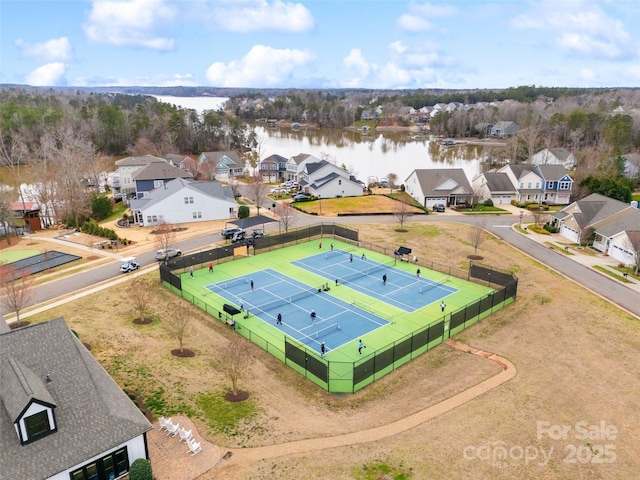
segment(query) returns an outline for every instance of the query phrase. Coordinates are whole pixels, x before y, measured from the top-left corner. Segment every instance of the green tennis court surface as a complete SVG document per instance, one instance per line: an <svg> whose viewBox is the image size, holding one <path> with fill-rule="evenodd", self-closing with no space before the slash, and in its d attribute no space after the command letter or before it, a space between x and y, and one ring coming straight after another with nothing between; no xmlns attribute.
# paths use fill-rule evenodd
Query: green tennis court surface
<svg viewBox="0 0 640 480"><path fill-rule="evenodd" d="M184 256L178 269L169 276L161 271L165 285L171 284L176 292L222 322L234 320L236 331L322 387L333 392L354 392L513 301L518 281L511 274L502 274L509 287L476 283L411 263L395 262L393 257L358 247L352 243L331 236L320 249L318 239L215 264L212 272L205 263L196 263L197 257ZM235 307L237 314L229 314L224 305ZM190 264L194 267L193 278L189 273ZM366 348L357 349L360 339ZM321 355L322 341L325 345L325 354ZM315 322L309 313L316 311ZM215 258L216 252L205 252ZM494 279L499 272L491 270ZM279 312L283 324L277 322ZM230 255L225 249L220 255Z"/></svg>

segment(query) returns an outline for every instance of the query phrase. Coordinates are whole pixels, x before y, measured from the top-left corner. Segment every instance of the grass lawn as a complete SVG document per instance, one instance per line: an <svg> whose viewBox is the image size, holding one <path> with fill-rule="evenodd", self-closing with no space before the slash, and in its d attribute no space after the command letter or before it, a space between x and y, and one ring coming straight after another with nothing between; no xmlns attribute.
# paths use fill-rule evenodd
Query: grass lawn
<svg viewBox="0 0 640 480"><path fill-rule="evenodd" d="M4 250L0 251L0 264L5 263L10 263L26 258L39 254L41 250L33 249L27 249L23 250Z"/></svg>
<svg viewBox="0 0 640 480"><path fill-rule="evenodd" d="M347 197L339 198L321 199L303 202L296 202L291 205L309 214L321 214L324 216L336 216L339 214L363 214L386 213L395 213L399 211L400 206L400 202L384 195L365 195L358 197ZM415 206L408 206L407 209L411 214L425 214L424 210Z"/></svg>

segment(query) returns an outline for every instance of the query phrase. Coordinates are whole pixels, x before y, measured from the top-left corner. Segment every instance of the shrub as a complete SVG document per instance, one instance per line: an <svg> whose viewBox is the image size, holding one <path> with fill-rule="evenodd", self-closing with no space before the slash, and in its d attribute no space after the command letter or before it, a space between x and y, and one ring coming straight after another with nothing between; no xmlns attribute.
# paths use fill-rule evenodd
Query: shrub
<svg viewBox="0 0 640 480"><path fill-rule="evenodd" d="M548 223L546 223L543 227L544 229L550 233L557 233L557 228L554 226Z"/></svg>
<svg viewBox="0 0 640 480"><path fill-rule="evenodd" d="M134 461L130 468L129 472L129 476L130 480L153 480L151 465L149 461L145 459L139 458Z"/></svg>
<svg viewBox="0 0 640 480"><path fill-rule="evenodd" d="M489 198L490 199L485 200L483 204L484 206L489 207L493 207L494 205L493 201Z"/></svg>
<svg viewBox="0 0 640 480"><path fill-rule="evenodd" d="M243 205L239 207L238 212L238 218L242 219L244 218L248 218L250 214L249 206Z"/></svg>

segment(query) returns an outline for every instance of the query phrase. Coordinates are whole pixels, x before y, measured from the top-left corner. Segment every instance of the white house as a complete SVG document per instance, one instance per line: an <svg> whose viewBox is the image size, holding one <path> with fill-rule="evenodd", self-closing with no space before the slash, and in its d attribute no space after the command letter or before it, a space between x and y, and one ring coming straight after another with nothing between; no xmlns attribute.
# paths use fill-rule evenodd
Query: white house
<svg viewBox="0 0 640 480"><path fill-rule="evenodd" d="M496 171L500 173L506 173L518 192L516 200L523 203L527 202L536 203L541 203L543 196L543 179L536 171L533 165L520 164L522 165L507 165Z"/></svg>
<svg viewBox="0 0 640 480"><path fill-rule="evenodd" d="M219 182L193 182L182 178L178 178L168 182L161 187L150 191L142 198L132 200L130 206L136 222L143 226L155 225L162 221L173 224L236 218L238 206L230 187L224 186Z"/></svg>
<svg viewBox="0 0 640 480"><path fill-rule="evenodd" d="M638 180L640 171L640 154L636 153L629 153L622 156L624 163L624 167L623 174L628 178L634 179Z"/></svg>
<svg viewBox="0 0 640 480"><path fill-rule="evenodd" d="M134 173L152 163L158 163L169 164L168 160L150 155L145 155L143 156L133 156L122 159L115 162L119 179L119 191L114 187L113 192L114 198L118 198L117 195L127 196L135 193L135 183L133 179Z"/></svg>
<svg viewBox="0 0 640 480"><path fill-rule="evenodd" d="M0 317L0 479L103 480L121 478L127 474L132 463L138 458L149 459L146 434L153 426L88 351L69 328L63 317L13 330Z"/></svg>
<svg viewBox="0 0 640 480"><path fill-rule="evenodd" d="M562 165L565 169L570 169L574 168L576 164L576 160L572 153L564 148L554 148L550 149L546 148L533 155L528 163L539 165Z"/></svg>
<svg viewBox="0 0 640 480"><path fill-rule="evenodd" d="M482 202L490 199L494 205L506 205L510 204L512 200L516 200L518 193L507 173L501 172L485 172L480 174L472 180L473 191L479 194L478 201Z"/></svg>
<svg viewBox="0 0 640 480"><path fill-rule="evenodd" d="M413 198L424 206L432 208L434 205L441 204L452 206L469 203L472 199L473 195L473 191L470 183L463 169L459 168L453 168L449 169L417 169L412 172L405 181L405 191Z"/></svg>
<svg viewBox="0 0 640 480"><path fill-rule="evenodd" d="M317 162L311 162L305 163L305 167L300 185L302 190L312 195L327 198L358 196L363 195L363 189L362 184L358 183L354 177L344 170L324 160Z"/></svg>
<svg viewBox="0 0 640 480"><path fill-rule="evenodd" d="M640 245L640 210L632 207L623 210L608 222L604 222L595 231L593 245L594 249L604 253L617 260L627 265L635 265L637 256L640 252L638 248Z"/></svg>
<svg viewBox="0 0 640 480"><path fill-rule="evenodd" d="M307 163L316 163L321 161L320 159L312 155L304 153L301 153L290 158L286 166L287 173L287 177L291 176L291 178L287 178L287 180L295 180L299 181L302 180L304 170Z"/></svg>

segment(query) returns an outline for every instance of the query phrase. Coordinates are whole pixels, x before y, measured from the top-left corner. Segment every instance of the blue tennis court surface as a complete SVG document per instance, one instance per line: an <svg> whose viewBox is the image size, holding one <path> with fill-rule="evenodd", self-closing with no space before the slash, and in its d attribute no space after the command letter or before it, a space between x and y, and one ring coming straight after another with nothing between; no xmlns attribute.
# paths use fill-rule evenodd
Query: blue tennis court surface
<svg viewBox="0 0 640 480"><path fill-rule="evenodd" d="M323 341L327 352L390 323L372 313L345 302L330 295L325 291L318 291L320 287L311 287L270 269L265 269L246 276L212 284L205 287L210 291L215 293L247 313L258 317L298 341L319 352ZM278 312L282 317L282 325L277 324ZM314 321L310 316L312 309L317 314Z"/></svg>
<svg viewBox="0 0 640 480"><path fill-rule="evenodd" d="M345 284L349 287L408 312L412 312L424 307L458 291L458 289L446 284L449 280L448 276L435 280L428 279L393 267L393 259L387 264L374 261L344 250L336 249L292 262L292 264L327 278L332 284L337 279L340 284ZM383 276L386 276L386 282L383 282Z"/></svg>

